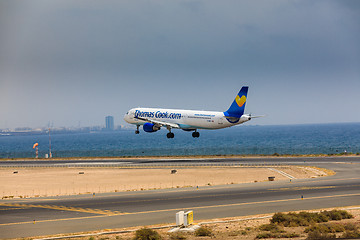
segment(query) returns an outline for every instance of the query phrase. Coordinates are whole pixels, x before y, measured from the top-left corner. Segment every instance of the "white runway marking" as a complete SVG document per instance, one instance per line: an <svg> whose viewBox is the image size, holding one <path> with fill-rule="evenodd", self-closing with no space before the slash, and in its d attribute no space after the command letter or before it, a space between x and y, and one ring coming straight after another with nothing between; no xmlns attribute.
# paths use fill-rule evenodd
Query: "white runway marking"
<svg viewBox="0 0 360 240"><path fill-rule="evenodd" d="M280 170L272 168L267 168L270 170L277 172L282 175L289 178L290 179L294 179L296 178L291 175Z"/></svg>

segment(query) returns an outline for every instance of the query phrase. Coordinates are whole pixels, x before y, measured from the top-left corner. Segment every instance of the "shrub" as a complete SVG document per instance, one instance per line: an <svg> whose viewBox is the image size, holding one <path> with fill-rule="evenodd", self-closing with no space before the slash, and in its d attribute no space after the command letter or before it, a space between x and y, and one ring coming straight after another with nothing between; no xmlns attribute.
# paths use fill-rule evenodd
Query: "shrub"
<svg viewBox="0 0 360 240"><path fill-rule="evenodd" d="M334 223L332 224L325 224L329 229L329 231L333 233L338 232L344 232L345 230L345 228L343 224L338 224Z"/></svg>
<svg viewBox="0 0 360 240"><path fill-rule="evenodd" d="M169 235L169 239L172 240L184 240L188 238L186 237L185 234L177 232L175 233L173 233Z"/></svg>
<svg viewBox="0 0 360 240"><path fill-rule="evenodd" d="M285 234L281 234L280 237L283 238L291 238L300 237L300 234L294 233L283 233Z"/></svg>
<svg viewBox="0 0 360 240"><path fill-rule="evenodd" d="M332 233L341 232L345 231L345 229L344 225L340 224L333 223L331 224L319 224L313 225L305 229L306 234L307 233L317 231L321 233Z"/></svg>
<svg viewBox="0 0 360 240"><path fill-rule="evenodd" d="M211 229L210 229L206 227L202 226L195 231L195 236L212 236L212 232Z"/></svg>
<svg viewBox="0 0 360 240"><path fill-rule="evenodd" d="M348 239L359 239L360 237L360 232L358 231L346 231L342 234L341 238Z"/></svg>
<svg viewBox="0 0 360 240"><path fill-rule="evenodd" d="M132 239L137 240L160 240L162 239L160 235L157 231L147 228L143 228L138 230L135 232L135 237Z"/></svg>
<svg viewBox="0 0 360 240"><path fill-rule="evenodd" d="M308 213L307 212L293 213L291 212L287 214L281 213L275 213L271 220L271 223L277 223L282 225L286 227L287 227L308 226L314 223L327 221L326 217L322 217L317 213Z"/></svg>
<svg viewBox="0 0 360 240"><path fill-rule="evenodd" d="M282 229L281 229L279 225L272 223L268 224L264 224L259 227L259 230L264 231L269 231L275 233L281 233L286 232Z"/></svg>
<svg viewBox="0 0 360 240"><path fill-rule="evenodd" d="M259 233L256 237L257 239L268 238L291 238L298 237L301 235L294 233L282 233L266 232L263 232Z"/></svg>
<svg viewBox="0 0 360 240"><path fill-rule="evenodd" d="M274 236L272 233L268 232L261 232L263 233L259 233L256 237L256 239L271 238L275 237Z"/></svg>
<svg viewBox="0 0 360 240"><path fill-rule="evenodd" d="M331 211L332 212L325 211L323 212L322 213L329 217L330 220L341 220L342 218L341 214L339 212L335 212Z"/></svg>
<svg viewBox="0 0 360 240"><path fill-rule="evenodd" d="M289 214L279 213L275 213L270 221L272 223L276 223L281 224L285 226L286 226L289 221L290 223L290 218Z"/></svg>
<svg viewBox="0 0 360 240"><path fill-rule="evenodd" d="M248 233L248 231L247 230L244 230L240 231L240 234L243 235L247 235Z"/></svg>
<svg viewBox="0 0 360 240"><path fill-rule="evenodd" d="M308 226L312 224L326 222L330 220L337 220L353 218L351 214L346 211L342 210L333 210L331 211L323 211L319 213L311 213L307 212L293 213L291 212L287 214L282 213L278 213L274 214L271 220L271 223L275 223L280 224L286 227Z"/></svg>
<svg viewBox="0 0 360 240"><path fill-rule="evenodd" d="M355 217L350 213L344 210L336 210L339 211L341 213L342 219L350 219Z"/></svg>
<svg viewBox="0 0 360 240"><path fill-rule="evenodd" d="M305 220L303 221L311 224L312 223L317 223L326 222L330 219L324 214L317 213L301 212L300 212L299 214L300 222L302 218L303 219ZM304 224L306 225L302 225L302 226L306 226L310 224Z"/></svg>
<svg viewBox="0 0 360 240"><path fill-rule="evenodd" d="M330 220L335 220L350 219L354 217L348 212L344 210L332 210L330 211L323 211L319 214L323 214L326 215L329 219Z"/></svg>
<svg viewBox="0 0 360 240"><path fill-rule="evenodd" d="M304 232L307 233L312 232L316 232L314 231L321 233L329 233L329 232L328 228L324 225L315 224L317 225L313 225L309 227L305 228Z"/></svg>
<svg viewBox="0 0 360 240"><path fill-rule="evenodd" d="M313 239L320 240L325 239L323 240L331 239L335 239L336 237L336 235L335 234L325 233L320 233L322 232L315 230L317 231L310 232L308 235L307 239Z"/></svg>
<svg viewBox="0 0 360 240"><path fill-rule="evenodd" d="M351 223L346 223L344 226L345 230L351 231L355 231L359 229L359 226L355 225L357 224Z"/></svg>

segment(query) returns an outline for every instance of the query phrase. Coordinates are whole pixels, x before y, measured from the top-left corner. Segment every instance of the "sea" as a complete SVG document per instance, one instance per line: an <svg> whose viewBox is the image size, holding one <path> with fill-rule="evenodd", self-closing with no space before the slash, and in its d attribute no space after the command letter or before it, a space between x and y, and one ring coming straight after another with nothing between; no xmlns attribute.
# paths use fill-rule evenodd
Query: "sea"
<svg viewBox="0 0 360 240"><path fill-rule="evenodd" d="M214 155L278 155L289 154L293 155L306 154L329 154L360 153L360 123L339 123L337 124L313 124L269 126L265 125L241 125L230 128L218 130L200 130L200 138L193 138L190 131L174 130L175 138L171 139L166 138L167 130L163 129L153 133L148 133L141 131L139 135L135 135L133 130L125 130L113 132L75 133L51 134L51 148L53 157L113 157L118 156L122 157L141 156L181 156ZM49 152L49 135L0 136L0 158L6 159L19 158L35 158L34 142L39 144L39 157L44 158Z"/></svg>

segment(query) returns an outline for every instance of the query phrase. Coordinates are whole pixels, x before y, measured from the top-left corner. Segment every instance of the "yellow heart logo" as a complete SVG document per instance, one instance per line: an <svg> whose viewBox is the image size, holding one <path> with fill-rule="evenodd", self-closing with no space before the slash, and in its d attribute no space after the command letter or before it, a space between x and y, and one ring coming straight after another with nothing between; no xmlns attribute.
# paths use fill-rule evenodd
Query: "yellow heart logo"
<svg viewBox="0 0 360 240"><path fill-rule="evenodd" d="M241 107L245 104L246 100L246 96L243 95L240 99L239 95L237 95L235 99L235 100L239 107Z"/></svg>

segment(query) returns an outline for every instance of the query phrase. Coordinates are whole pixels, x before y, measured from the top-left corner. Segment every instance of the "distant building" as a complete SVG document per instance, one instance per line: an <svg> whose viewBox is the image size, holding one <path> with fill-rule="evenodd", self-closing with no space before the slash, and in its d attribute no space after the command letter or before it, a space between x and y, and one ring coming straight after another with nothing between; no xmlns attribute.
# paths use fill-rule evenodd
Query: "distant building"
<svg viewBox="0 0 360 240"><path fill-rule="evenodd" d="M106 116L105 119L106 125L105 130L108 130L113 131L114 129L114 117L112 116Z"/></svg>

